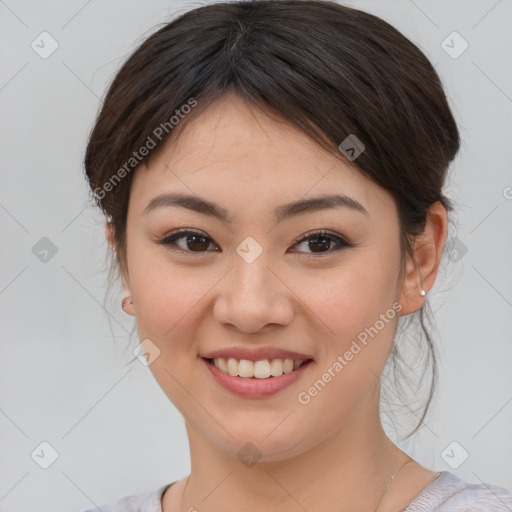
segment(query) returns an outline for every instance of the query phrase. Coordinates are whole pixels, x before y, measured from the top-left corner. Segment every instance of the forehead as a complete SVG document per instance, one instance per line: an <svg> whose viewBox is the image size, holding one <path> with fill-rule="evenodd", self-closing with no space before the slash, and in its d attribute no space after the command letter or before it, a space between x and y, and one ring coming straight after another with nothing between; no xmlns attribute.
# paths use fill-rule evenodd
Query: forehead
<svg viewBox="0 0 512 512"><path fill-rule="evenodd" d="M305 197L329 193L338 193L354 198L369 210L380 201L390 200L389 194L363 174L354 164L341 160L325 150L304 133L281 118L271 115L249 104L236 95L226 95L213 103L203 112L183 125L176 138L171 137L159 151L149 166L137 170L133 179L130 202L143 209L154 196L163 192L178 191L189 194L214 198L217 203L231 205L229 209L247 210L259 203L268 207Z"/></svg>

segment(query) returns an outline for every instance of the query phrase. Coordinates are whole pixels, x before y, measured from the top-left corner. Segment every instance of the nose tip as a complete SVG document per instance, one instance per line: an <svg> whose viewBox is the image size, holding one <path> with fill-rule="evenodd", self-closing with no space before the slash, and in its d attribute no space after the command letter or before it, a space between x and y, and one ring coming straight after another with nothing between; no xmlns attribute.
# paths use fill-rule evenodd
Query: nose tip
<svg viewBox="0 0 512 512"><path fill-rule="evenodd" d="M247 333L256 333L262 330L266 325L287 325L293 318L294 309L290 299L288 290L263 261L255 261L249 264L242 259L233 271L222 287L214 307L214 316L219 324L232 325Z"/></svg>

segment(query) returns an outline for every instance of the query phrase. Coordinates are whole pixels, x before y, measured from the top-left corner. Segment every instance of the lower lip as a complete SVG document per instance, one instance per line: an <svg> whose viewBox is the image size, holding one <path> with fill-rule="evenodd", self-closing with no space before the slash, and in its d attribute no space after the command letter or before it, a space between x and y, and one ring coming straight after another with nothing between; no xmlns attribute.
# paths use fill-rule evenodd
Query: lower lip
<svg viewBox="0 0 512 512"><path fill-rule="evenodd" d="M203 362L219 384L229 391L239 396L246 398L264 398L275 394L291 385L299 379L307 370L313 361L311 360L305 363L298 369L286 374L276 377L270 377L265 379L236 377L230 375L223 372L210 363L206 359L201 358Z"/></svg>

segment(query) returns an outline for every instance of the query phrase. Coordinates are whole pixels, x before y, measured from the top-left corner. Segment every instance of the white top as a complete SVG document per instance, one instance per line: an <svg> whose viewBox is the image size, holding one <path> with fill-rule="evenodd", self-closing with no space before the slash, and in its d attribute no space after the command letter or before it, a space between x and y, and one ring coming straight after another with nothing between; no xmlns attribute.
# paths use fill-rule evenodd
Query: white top
<svg viewBox="0 0 512 512"><path fill-rule="evenodd" d="M401 512L512 512L512 491L499 486L485 483L479 484L472 484L464 481L449 471L442 471L439 476L418 494ZM83 512L162 512L161 499L164 492L169 486L168 484L153 491L124 497L119 500Z"/></svg>

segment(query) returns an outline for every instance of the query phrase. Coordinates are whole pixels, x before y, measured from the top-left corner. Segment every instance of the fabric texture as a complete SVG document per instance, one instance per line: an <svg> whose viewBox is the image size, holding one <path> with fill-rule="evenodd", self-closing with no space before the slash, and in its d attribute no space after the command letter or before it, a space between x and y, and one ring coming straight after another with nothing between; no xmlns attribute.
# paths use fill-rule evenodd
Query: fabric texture
<svg viewBox="0 0 512 512"><path fill-rule="evenodd" d="M421 492L404 508L401 512L512 512L512 491L496 485L483 483L479 484L472 484L464 481L451 472L444 471ZM170 484L168 484L153 491L124 497L117 501L106 504L83 512L162 512L161 497Z"/></svg>

